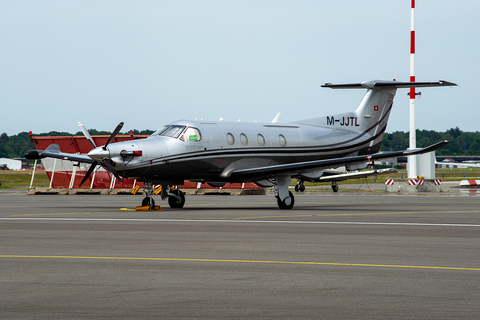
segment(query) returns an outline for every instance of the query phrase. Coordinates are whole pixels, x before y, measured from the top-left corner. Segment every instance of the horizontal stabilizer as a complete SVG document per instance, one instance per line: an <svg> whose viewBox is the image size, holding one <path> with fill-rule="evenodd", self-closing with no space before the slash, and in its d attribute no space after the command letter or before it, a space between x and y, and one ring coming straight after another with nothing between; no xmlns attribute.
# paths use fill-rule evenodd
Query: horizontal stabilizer
<svg viewBox="0 0 480 320"><path fill-rule="evenodd" d="M443 80L436 82L409 82L391 81L373 80L365 81L360 83L356 83L338 84L327 83L321 86L322 87L330 88L335 89L378 89L378 90L386 88L399 88L422 87L449 86L457 86L457 84Z"/></svg>
<svg viewBox="0 0 480 320"><path fill-rule="evenodd" d="M72 154L68 153L62 153L58 144L52 144L44 150L30 150L24 153L24 158L31 160L41 159L49 157L50 158L54 158L64 160L75 161L85 163L92 163L95 161L89 157L85 155Z"/></svg>

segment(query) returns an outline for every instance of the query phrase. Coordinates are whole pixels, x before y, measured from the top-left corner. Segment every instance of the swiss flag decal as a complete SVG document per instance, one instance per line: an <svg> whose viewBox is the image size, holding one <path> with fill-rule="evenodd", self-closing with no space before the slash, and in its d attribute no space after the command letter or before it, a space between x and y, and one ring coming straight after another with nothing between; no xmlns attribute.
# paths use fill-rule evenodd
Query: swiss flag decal
<svg viewBox="0 0 480 320"><path fill-rule="evenodd" d="M374 111L378 111L379 107L378 106L374 106Z"/></svg>

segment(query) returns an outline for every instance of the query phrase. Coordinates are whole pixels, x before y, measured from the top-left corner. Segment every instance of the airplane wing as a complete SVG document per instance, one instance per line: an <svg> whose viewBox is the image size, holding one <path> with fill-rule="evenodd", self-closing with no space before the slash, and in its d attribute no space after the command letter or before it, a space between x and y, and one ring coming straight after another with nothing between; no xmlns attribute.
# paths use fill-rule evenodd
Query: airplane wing
<svg viewBox="0 0 480 320"><path fill-rule="evenodd" d="M30 160L40 159L48 157L55 158L63 160L67 160L80 162L87 163L92 163L95 161L89 157L85 155L81 155L66 153L62 153L58 144L51 144L47 149L43 150L31 150L27 151L24 155L26 159L32 159Z"/></svg>
<svg viewBox="0 0 480 320"><path fill-rule="evenodd" d="M398 171L394 169L390 168L387 169L382 169L365 171L361 171L349 173L341 174L330 173L329 175L326 171L323 176L322 176L318 179L320 182L341 181L349 179L353 179L358 178L356 179L366 178L373 175L377 175L390 174L398 173Z"/></svg>
<svg viewBox="0 0 480 320"><path fill-rule="evenodd" d="M279 174L286 174L293 175L301 171L311 169L323 169L332 168L349 164L362 163L368 162L375 160L385 159L426 153L434 151L441 148L450 142L445 140L424 148L382 153L378 153L370 155L366 155L349 157L310 161L276 165L254 168L232 170L222 173L222 177L226 178L241 179L258 179L270 177Z"/></svg>

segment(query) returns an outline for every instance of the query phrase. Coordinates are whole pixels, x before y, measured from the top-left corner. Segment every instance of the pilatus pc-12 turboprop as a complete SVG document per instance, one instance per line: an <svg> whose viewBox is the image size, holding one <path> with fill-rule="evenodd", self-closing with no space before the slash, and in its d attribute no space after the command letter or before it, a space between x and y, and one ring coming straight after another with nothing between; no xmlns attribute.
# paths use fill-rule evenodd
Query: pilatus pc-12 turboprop
<svg viewBox="0 0 480 320"><path fill-rule="evenodd" d="M442 148L449 141L442 141L425 148L383 153L378 153L392 107L397 88L445 86L457 85L448 81L430 82L404 82L375 80L358 83L340 84L326 84L321 87L337 89L368 89L360 104L354 111L285 123L259 123L179 120L170 123L143 140L110 143L123 126L123 122L118 125L104 146L97 147L87 130L79 123L80 127L94 147L87 155L62 153L58 145L51 145L45 150L32 150L25 153L26 159L38 159L49 157L92 164L81 183L85 182L99 165L107 169L121 182L123 178L133 178L146 184L146 196L141 205L154 206L153 185L162 185L161 199L167 199L171 208L183 208L185 201L184 193L175 186L184 184L184 180L209 183L214 186L221 186L226 183L253 182L263 187L274 187L279 209L291 209L294 205L294 197L288 188L292 178L298 179L299 186L303 187L303 181L319 181L325 170L345 166L348 171L362 169L375 160L426 153Z"/></svg>

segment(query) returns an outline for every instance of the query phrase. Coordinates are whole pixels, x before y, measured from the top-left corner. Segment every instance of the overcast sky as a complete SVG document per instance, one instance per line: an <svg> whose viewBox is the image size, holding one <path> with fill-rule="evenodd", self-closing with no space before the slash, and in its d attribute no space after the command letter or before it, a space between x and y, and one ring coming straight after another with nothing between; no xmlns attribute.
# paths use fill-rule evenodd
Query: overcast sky
<svg viewBox="0 0 480 320"><path fill-rule="evenodd" d="M11 135L30 130L35 134L52 131L78 132L77 121L83 122L87 128L112 131L119 122L125 121L124 131L132 129L156 129L174 120L195 118L269 122L281 111L280 123L350 111L356 108L364 94L364 90L335 90L319 87L324 83L358 82L373 79L409 81L410 45L410 0L350 0L328 1L319 0L165 1L16 1L0 0L0 131ZM442 131L459 126L462 131L480 131L480 112L476 96L480 86L477 77L480 71L480 0L416 0L416 81L435 81L443 79L457 83L458 87L422 88L422 98L416 101L417 129ZM409 131L409 102L406 88L398 92L386 132Z"/></svg>

